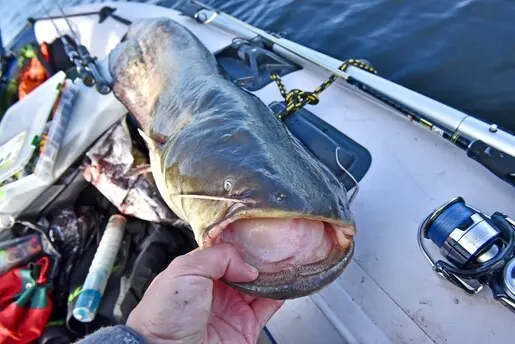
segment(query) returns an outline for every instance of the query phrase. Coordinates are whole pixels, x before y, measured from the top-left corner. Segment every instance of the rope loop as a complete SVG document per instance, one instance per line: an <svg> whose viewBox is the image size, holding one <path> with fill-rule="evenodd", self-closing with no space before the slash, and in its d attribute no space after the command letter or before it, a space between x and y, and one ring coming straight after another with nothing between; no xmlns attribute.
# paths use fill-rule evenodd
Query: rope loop
<svg viewBox="0 0 515 344"><path fill-rule="evenodd" d="M270 79L276 83L280 92L286 103L286 108L275 116L281 120L286 116L295 112L303 107L307 104L312 105L317 105L320 99L319 97L322 92L327 89L330 85L336 81L337 76L333 74L313 91L311 92L298 89L293 89L288 92L279 74L271 74ZM347 59L337 68L345 72L349 66L354 66L374 74L378 74L375 68L357 59Z"/></svg>

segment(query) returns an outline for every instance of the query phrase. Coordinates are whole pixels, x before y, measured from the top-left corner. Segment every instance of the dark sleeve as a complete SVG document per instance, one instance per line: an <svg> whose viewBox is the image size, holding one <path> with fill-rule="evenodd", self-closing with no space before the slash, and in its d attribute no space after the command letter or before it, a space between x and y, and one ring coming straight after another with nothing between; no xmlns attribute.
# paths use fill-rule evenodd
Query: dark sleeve
<svg viewBox="0 0 515 344"><path fill-rule="evenodd" d="M90 334L84 338L75 343L78 344L113 344L117 343L132 344L144 344L145 342L144 338L136 332L128 327L123 325L116 325L118 326L106 327L98 330Z"/></svg>

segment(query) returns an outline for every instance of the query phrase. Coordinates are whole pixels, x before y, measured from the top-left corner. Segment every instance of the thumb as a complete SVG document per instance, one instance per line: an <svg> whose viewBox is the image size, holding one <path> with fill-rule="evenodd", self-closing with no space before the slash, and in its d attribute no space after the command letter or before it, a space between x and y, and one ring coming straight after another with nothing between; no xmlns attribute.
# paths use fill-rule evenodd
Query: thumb
<svg viewBox="0 0 515 344"><path fill-rule="evenodd" d="M221 279L222 277L228 281L235 282L249 282L255 280L258 276L258 270L254 267L244 262L241 256L233 246L227 243L223 243L208 248L196 250L175 259L164 272L170 278L184 276L199 276L215 280Z"/></svg>

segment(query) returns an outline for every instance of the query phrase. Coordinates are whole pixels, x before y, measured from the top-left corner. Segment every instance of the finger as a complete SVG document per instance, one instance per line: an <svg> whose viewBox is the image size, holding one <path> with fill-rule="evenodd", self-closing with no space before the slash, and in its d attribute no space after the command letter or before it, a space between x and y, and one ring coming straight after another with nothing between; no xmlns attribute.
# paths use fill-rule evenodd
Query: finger
<svg viewBox="0 0 515 344"><path fill-rule="evenodd" d="M165 273L169 278L172 277L195 275L217 280L223 277L228 281L237 282L249 282L255 280L258 276L258 270L244 262L241 256L231 244L223 243L205 249L193 251L186 255L177 258L170 264Z"/></svg>
<svg viewBox="0 0 515 344"><path fill-rule="evenodd" d="M254 311L256 317L261 327L264 327L270 319L277 311L283 305L284 301L280 300L276 300L261 298L257 298L251 305L251 307Z"/></svg>

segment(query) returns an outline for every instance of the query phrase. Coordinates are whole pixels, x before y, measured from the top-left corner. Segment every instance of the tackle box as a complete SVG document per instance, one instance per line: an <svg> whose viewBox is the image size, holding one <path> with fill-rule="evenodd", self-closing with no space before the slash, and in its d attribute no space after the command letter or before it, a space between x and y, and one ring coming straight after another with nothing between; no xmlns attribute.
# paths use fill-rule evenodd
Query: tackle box
<svg viewBox="0 0 515 344"><path fill-rule="evenodd" d="M16 183L16 189L35 184L50 182L53 177L53 168L62 138L63 138L77 92L72 82L67 79L64 72L58 72L45 82L21 100L11 106L4 115L0 124L0 203L7 201L15 195L7 195L3 186L9 184Z"/></svg>

